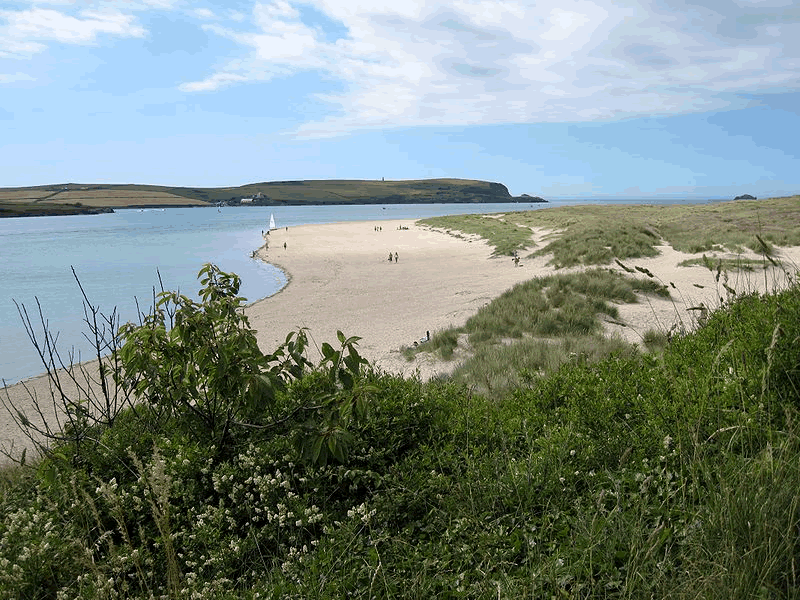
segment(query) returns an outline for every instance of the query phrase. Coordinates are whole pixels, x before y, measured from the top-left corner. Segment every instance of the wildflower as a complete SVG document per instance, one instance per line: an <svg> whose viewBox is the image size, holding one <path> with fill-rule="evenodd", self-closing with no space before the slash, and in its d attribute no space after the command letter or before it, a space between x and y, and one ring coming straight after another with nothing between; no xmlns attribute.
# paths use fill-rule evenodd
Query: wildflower
<svg viewBox="0 0 800 600"><path fill-rule="evenodd" d="M669 450L674 439L670 436L668 435L664 438L663 442L663 446L665 450Z"/></svg>

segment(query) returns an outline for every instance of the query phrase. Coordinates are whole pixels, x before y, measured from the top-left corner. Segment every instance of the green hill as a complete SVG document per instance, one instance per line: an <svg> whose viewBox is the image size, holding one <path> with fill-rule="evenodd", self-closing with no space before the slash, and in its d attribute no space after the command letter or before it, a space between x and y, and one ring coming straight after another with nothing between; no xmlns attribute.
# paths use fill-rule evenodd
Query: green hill
<svg viewBox="0 0 800 600"><path fill-rule="evenodd" d="M104 185L71 183L19 188L0 188L0 216L85 213L97 209L185 206L201 206L220 203L236 205L244 204L267 206L296 205L437 203L477 203L522 201L527 202L543 202L542 198L527 196L513 198L505 186L499 183L461 179L431 179L399 181L334 180L314 180L253 183L235 187L198 188L129 184Z"/></svg>

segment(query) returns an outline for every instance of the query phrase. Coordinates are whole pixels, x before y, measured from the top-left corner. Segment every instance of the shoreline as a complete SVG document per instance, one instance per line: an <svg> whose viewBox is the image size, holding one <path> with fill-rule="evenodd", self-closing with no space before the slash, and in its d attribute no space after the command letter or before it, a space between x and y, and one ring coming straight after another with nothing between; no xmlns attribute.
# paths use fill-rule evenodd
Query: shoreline
<svg viewBox="0 0 800 600"><path fill-rule="evenodd" d="M268 245L259 249L255 256L282 270L288 282L279 292L249 305L246 311L263 350L271 351L285 339L286 334L302 326L309 327L310 338L318 345L336 342L336 330L361 337L359 348L363 355L381 369L407 376L420 369L425 379L449 371L449 367L427 368L419 360L409 363L400 355L400 348L426 336L426 332L462 324L479 308L515 284L553 268L544 266L545 259L528 260L527 265L515 268L511 257L492 257L492 248L475 236L457 236L417 224L417 218L298 226L273 230L268 237ZM399 262L388 262L389 251L398 253Z"/></svg>
<svg viewBox="0 0 800 600"><path fill-rule="evenodd" d="M244 307L262 351L271 352L285 340L287 333L308 326L311 354L325 342L337 346L336 330L341 330L347 336L360 336L359 352L378 369L406 377L418 376L425 380L449 374L458 363L441 361L426 353L420 353L412 363L405 360L400 349L442 329L463 325L469 317L515 284L537 277L585 269L557 269L547 264L549 257L523 257L518 268L510 257L492 257L492 248L481 238L464 234L457 235L419 224L417 218L300 225L272 230L255 256L282 270L288 282L277 292ZM702 302L711 309L718 307L722 282L715 281L715 274L704 267L678 267L679 262L697 256L678 252L669 246L659 246L660 253L657 257L622 261L629 267L638 266L649 270L665 285L673 284L671 300L646 297L637 304L619 306L619 322L605 324L606 333L637 344L648 329L666 330L677 321L693 324L693 313L685 310ZM0 389L4 399L8 393L13 404L33 410L27 388L38 397L51 420L55 415L50 397L50 382L42 373ZM774 273L758 271L751 273L731 273L728 285L740 291L769 291L775 287ZM31 445L5 413L0 419L0 447L7 449L13 444L18 452ZM788 268L795 270L800 263L800 247L776 249ZM540 248L550 231L533 229L533 242ZM399 262L388 262L388 252L398 253ZM616 264L606 266L621 271Z"/></svg>

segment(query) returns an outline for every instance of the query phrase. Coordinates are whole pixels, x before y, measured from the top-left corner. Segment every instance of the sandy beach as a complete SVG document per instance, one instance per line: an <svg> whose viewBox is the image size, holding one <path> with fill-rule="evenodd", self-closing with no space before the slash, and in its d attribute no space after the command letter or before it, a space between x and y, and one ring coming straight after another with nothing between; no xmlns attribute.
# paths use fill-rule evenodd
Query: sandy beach
<svg viewBox="0 0 800 600"><path fill-rule="evenodd" d="M261 258L282 268L290 278L290 284L278 294L253 304L247 311L264 351L275 348L294 327L306 326L317 343L335 342L337 328L347 335L361 335L360 349L374 364L388 372L410 375L418 370L423 379L451 371L454 364L431 361L425 353L408 363L399 351L433 331L462 324L481 307L517 283L556 272L545 257L523 257L518 268L509 257L492 257L492 248L478 237L459 237L405 220L312 225L273 231L268 237L268 247L260 251ZM686 309L702 304L713 309L728 295L722 281L738 292L771 289L786 282L782 271L732 273L727 280L716 281L715 274L702 266L680 267L678 263L697 256L676 251L670 246L659 246L660 254L653 258L628 260L626 266L647 269L666 285L671 285L672 299L644 298L637 304L620 306L621 320L606 324L607 332L637 344L648 329L669 330L673 325L691 327L698 313ZM778 255L788 266L800 266L800 248L781 248ZM534 229L533 238L538 247L549 231ZM398 252L398 263L388 261L388 252ZM615 263L610 268L622 271Z"/></svg>
<svg viewBox="0 0 800 600"><path fill-rule="evenodd" d="M290 279L288 285L274 296L256 302L245 309L264 352L274 350L289 332L305 326L317 347L327 341L335 346L337 330L362 337L359 346L362 354L382 370L407 376L417 373L424 379L451 371L454 365L435 361L424 353L411 363L403 359L400 349L440 329L461 325L481 307L517 283L555 272L544 257L523 257L518 268L510 257L492 257L492 249L479 238L454 235L417 224L413 219L300 226L272 231L257 254L264 260L282 268ZM703 267L678 267L678 263L691 257L664 245L656 258L625 261L629 267L638 266L648 269L665 284L674 284L672 300L645 298L638 304L620 306L620 320L606 325L607 332L637 343L649 328L667 330L678 322L691 327L695 313L685 310L702 302L713 309L727 293L711 271ZM52 417L49 387L46 377L36 377L2 391L15 406L31 407L29 391L37 395ZM743 276L731 275L727 285L739 291L772 289L782 283L782 273L757 271ZM20 449L30 445L4 411L0 418L0 446ZM779 248L779 257L793 269L800 264L800 248ZM533 236L537 246L549 232L536 229ZM398 262L388 260L389 253L397 254Z"/></svg>
<svg viewBox="0 0 800 600"><path fill-rule="evenodd" d="M462 324L482 306L516 283L553 270L544 265L545 260L523 261L520 267L515 267L510 257L491 257L492 249L479 238L458 237L417 224L412 220L385 221L310 225L272 231L268 238L268 246L258 252L263 259L282 268L291 281L280 293L253 304L247 312L263 350L274 349L291 330L306 326L318 346L326 341L335 345L337 328L347 335L361 336L359 346L365 357L384 370L408 375L420 368L424 378L448 370L451 365L432 365L418 362L408 363L398 351L437 330ZM387 260L390 252L398 257L398 262Z"/></svg>

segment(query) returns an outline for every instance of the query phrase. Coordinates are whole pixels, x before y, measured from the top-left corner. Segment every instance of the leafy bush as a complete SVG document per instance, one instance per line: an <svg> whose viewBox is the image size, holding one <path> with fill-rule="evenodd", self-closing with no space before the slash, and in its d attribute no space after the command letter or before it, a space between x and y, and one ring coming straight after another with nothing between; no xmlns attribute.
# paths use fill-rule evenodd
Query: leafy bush
<svg viewBox="0 0 800 600"><path fill-rule="evenodd" d="M441 597L706 598L798 598L800 443L797 414L800 380L800 290L794 288L776 295L743 297L711 315L701 330L672 340L658 356L623 351L596 362L577 355L548 375L530 374L509 394L493 399L451 382L422 383L354 367L359 359L347 349L354 339L341 336L339 348L326 347L321 365L307 366L275 389L269 422L244 410L250 421L233 420L223 453L199 429L150 424L149 449L137 446L129 428L139 423L134 413L122 415L103 435L108 454L93 470L56 452L32 469L3 472L0 494L0 598L176 598ZM307 437L307 423L316 436L326 424L346 430L348 454L322 462L297 452L295 436ZM369 411L356 407L367 392ZM175 423L185 409L177 404Z"/></svg>

